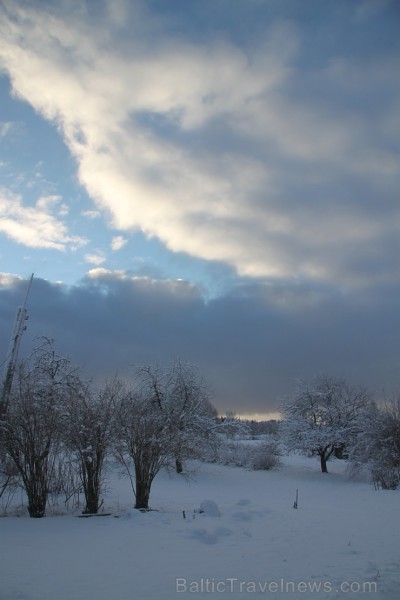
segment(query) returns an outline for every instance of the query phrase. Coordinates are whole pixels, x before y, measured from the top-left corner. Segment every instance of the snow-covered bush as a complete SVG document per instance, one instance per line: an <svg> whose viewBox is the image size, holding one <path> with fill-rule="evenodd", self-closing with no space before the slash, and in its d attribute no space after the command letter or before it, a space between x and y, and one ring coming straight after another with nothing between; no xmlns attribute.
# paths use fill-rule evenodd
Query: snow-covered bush
<svg viewBox="0 0 400 600"><path fill-rule="evenodd" d="M64 401L75 381L75 374L68 360L58 355L54 348L52 340L43 339L41 345L34 350L30 359L22 363L16 373L16 384L12 390L10 403L2 425L2 444L8 456L14 464L28 498L28 510L31 517L43 517L46 513L46 506L53 473L61 447Z"/></svg>
<svg viewBox="0 0 400 600"><path fill-rule="evenodd" d="M217 451L215 457L216 462L227 466L248 467L251 463L252 448L247 444L243 443L243 441L227 439L221 440Z"/></svg>
<svg viewBox="0 0 400 600"><path fill-rule="evenodd" d="M248 468L258 470L268 470L277 468L281 465L280 457L281 453L277 440L271 436L262 442L242 440L221 439L218 448L213 454L213 460L210 462L217 462L224 465Z"/></svg>
<svg viewBox="0 0 400 600"><path fill-rule="evenodd" d="M114 451L118 461L124 468L131 482L135 498L135 508L148 508L151 486L155 477L162 468L170 468L173 464L178 473L183 473L184 461L189 458L201 458L205 445L213 446L217 433L216 411L211 404L207 387L194 367L177 360L165 369L157 366L135 366L133 384L118 404L116 412L116 427Z"/></svg>
<svg viewBox="0 0 400 600"><path fill-rule="evenodd" d="M173 449L170 443L168 428L162 413L153 404L147 395L130 390L120 401L116 411L116 439L114 449L117 460L124 468L130 480L135 498L135 509L148 509L151 487L154 479L161 469L169 465L173 457Z"/></svg>
<svg viewBox="0 0 400 600"><path fill-rule="evenodd" d="M356 443L351 453L352 467L353 472L359 472L366 467L376 488L389 489L396 489L400 487L400 399L380 407L371 404L370 410L364 415Z"/></svg>
<svg viewBox="0 0 400 600"><path fill-rule="evenodd" d="M165 427L168 438L168 449L174 456L175 468L178 473L184 472L184 460L191 458L201 458L206 444L210 446L214 445L218 428L216 420L217 411L212 405L210 399L210 393L198 370L192 365L176 360L164 369L157 366L149 366L137 367L135 371L136 386L147 400L152 404L154 415L160 417Z"/></svg>
<svg viewBox="0 0 400 600"><path fill-rule="evenodd" d="M257 447L253 449L251 459L252 468L255 470L271 470L279 468L282 464L281 459L281 452L279 444L275 439L265 441Z"/></svg>
<svg viewBox="0 0 400 600"><path fill-rule="evenodd" d="M100 507L100 497L102 490L105 476L104 469L105 460L114 440L115 429L114 424L114 417L117 403L122 392L122 385L116 378L97 390L90 386L82 383L78 386L68 395L65 404L63 435L64 443L75 459L76 467L84 493L86 505L82 512L96 514Z"/></svg>
<svg viewBox="0 0 400 600"><path fill-rule="evenodd" d="M393 466L394 465L374 464L371 469L372 480L374 484L377 489L389 489L394 490L399 488L400 484L400 469L399 465Z"/></svg>

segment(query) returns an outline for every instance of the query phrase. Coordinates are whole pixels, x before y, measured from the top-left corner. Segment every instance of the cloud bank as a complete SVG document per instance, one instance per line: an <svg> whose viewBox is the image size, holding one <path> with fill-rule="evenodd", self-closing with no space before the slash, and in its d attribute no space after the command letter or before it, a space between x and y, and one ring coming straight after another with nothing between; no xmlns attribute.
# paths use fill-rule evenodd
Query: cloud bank
<svg viewBox="0 0 400 600"><path fill-rule="evenodd" d="M393 299L399 288L382 290L381 297L366 300L360 295L336 295L323 287L280 285L242 284L225 296L206 302L200 289L189 282L160 280L134 276L122 271L114 273L100 267L93 269L83 281L71 288L34 278L28 305L30 317L21 350L26 354L35 346L35 337L44 335L54 338L58 347L75 365L80 365L86 375L101 380L118 372L120 376L129 378L132 373L132 365L167 364L178 357L198 366L213 391L214 402L220 412L235 410L241 414L274 413L284 395L292 393L296 379L326 373L343 377L352 383L364 385L380 398L384 389L388 395L400 390L400 346L397 333L400 325L398 306ZM16 309L25 297L28 281L6 274L0 274L0 316L1 356L5 357Z"/></svg>

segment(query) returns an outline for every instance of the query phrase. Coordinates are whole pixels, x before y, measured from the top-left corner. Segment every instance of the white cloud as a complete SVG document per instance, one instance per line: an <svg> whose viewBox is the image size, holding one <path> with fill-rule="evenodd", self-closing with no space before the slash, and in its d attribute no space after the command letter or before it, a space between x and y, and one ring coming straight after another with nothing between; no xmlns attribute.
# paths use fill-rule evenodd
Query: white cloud
<svg viewBox="0 0 400 600"><path fill-rule="evenodd" d="M61 198L59 195L46 195L48 196L43 196L39 197L36 203L36 207L41 210L45 212L47 212L51 210L54 210L55 207L59 205Z"/></svg>
<svg viewBox="0 0 400 600"><path fill-rule="evenodd" d="M88 2L86 11L67 14L8 5L1 28L0 59L12 78L14 92L58 125L79 167L79 178L103 214L111 214L113 225L120 230L140 229L148 235L159 237L169 249L231 264L243 275L329 279L348 284L371 278L371 273L355 273L349 262L359 265L367 246L386 244L387 232L398 233L398 210L390 200L395 184L396 168L390 144L386 144L387 120L371 124L370 113L363 111L361 98L349 109L344 85L341 89L342 99L324 93L339 75L351 83L353 70L363 71L367 87L363 91L363 98L381 77L368 61L328 58L323 68L309 68L305 76L297 70L302 41L302 29L288 22L269 25L262 40L256 38L248 48L214 37L206 43L188 41L183 35L173 39L158 22L158 36L146 39L154 17L149 13L130 22L128 4L120 1L114 10L108 2L108 23L99 14L93 21ZM386 186L389 210L384 214L374 200L381 182ZM346 201L342 197L346 183L358 189L354 195L345 190ZM363 213L364 194L367 189L370 210ZM92 219L98 213L85 211L85 215ZM393 65L388 67L393 80L395 73ZM315 94L306 91L311 81ZM123 26L128 23L129 40Z"/></svg>
<svg viewBox="0 0 400 600"><path fill-rule="evenodd" d="M86 240L78 236L69 235L67 226L51 212L57 212L60 199L58 196L48 196L39 198L34 206L24 206L21 197L3 188L0 188L0 231L21 245L33 248L50 248L61 251L74 250L85 244Z"/></svg>
<svg viewBox="0 0 400 600"><path fill-rule="evenodd" d="M3 288L7 288L12 287L18 283L22 282L23 278L21 276L9 273L4 272L0 272L0 287Z"/></svg>
<svg viewBox="0 0 400 600"><path fill-rule="evenodd" d="M131 284L142 293L145 292L152 296L152 303L158 295L158 291L162 295L167 294L171 297L179 298L184 301L189 299L193 300L197 300L201 298L201 290L196 284L180 279L161 279L145 276L132 275L121 269L111 270L101 267L90 269L87 275L87 280L97 283L101 286L114 286L117 281L126 284Z"/></svg>
<svg viewBox="0 0 400 600"><path fill-rule="evenodd" d="M123 248L126 244L127 243L127 239L122 236L114 236L111 242L111 248L113 251L117 251Z"/></svg>
<svg viewBox="0 0 400 600"><path fill-rule="evenodd" d="M103 253L99 251L100 252L94 253L86 253L84 256L85 261L90 264L99 265L103 264L106 260L106 258Z"/></svg>
<svg viewBox="0 0 400 600"><path fill-rule="evenodd" d="M87 278L94 280L100 279L109 275L113 274L114 279L120 279L121 277L124 278L125 276L123 271L111 271L105 268L99 267L97 268L91 269L87 274Z"/></svg>
<svg viewBox="0 0 400 600"><path fill-rule="evenodd" d="M0 121L0 138L6 137L12 130L14 126L14 124L15 123L11 122Z"/></svg>
<svg viewBox="0 0 400 600"><path fill-rule="evenodd" d="M59 210L59 215L63 217L66 216L68 216L70 211L70 207L65 203L64 203L60 205Z"/></svg>

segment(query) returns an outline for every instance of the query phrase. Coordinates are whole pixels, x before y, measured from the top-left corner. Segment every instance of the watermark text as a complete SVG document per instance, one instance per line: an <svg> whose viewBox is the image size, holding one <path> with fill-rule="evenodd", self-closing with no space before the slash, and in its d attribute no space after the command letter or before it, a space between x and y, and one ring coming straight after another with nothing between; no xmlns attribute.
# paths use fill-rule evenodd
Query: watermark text
<svg viewBox="0 0 400 600"><path fill-rule="evenodd" d="M345 581L335 585L330 581L288 581L284 579L259 581L243 580L236 578L227 578L223 579L211 578L200 578L197 580L189 580L185 578L176 578L176 592L179 593L241 593L245 594L254 593L263 593L267 594L280 593L330 593L334 592L339 593L376 593L378 589L376 581L366 581L362 582L354 581L349 582Z"/></svg>

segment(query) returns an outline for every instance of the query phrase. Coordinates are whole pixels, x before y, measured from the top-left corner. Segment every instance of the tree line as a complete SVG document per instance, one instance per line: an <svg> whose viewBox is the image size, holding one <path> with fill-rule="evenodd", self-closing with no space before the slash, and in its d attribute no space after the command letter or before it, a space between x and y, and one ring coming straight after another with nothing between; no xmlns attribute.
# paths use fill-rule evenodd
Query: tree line
<svg viewBox="0 0 400 600"><path fill-rule="evenodd" d="M100 507L106 457L111 453L125 470L131 482L136 508L148 509L151 486L156 475L163 467L172 465L182 473L184 460L200 455L204 443L211 444L221 426L216 420L217 412L211 403L209 391L195 368L178 360L164 370L158 367L134 367L131 386L116 376L99 388L84 380L78 369L73 368L69 360L59 355L52 340L44 339L28 359L19 365L8 404L1 407L0 448L1 452L1 495L16 478L23 484L28 500L28 510L31 517L45 517L49 491L54 484L57 474L66 477L65 464L77 474L77 485L83 489L85 501L84 513L97 513Z"/></svg>
<svg viewBox="0 0 400 600"><path fill-rule="evenodd" d="M52 340L43 337L28 359L19 364L9 400L0 407L0 498L10 486L23 485L28 501L28 510L31 517L44 517L50 491L63 489L68 484L69 493L82 489L85 501L84 514L95 514L100 510L107 458L112 456L123 469L131 484L136 508L148 510L152 483L161 469L172 466L180 474L188 458L204 458L225 439L225 461L261 469L277 468L280 463L278 456L283 451L298 451L319 456L322 473L327 473L329 457L347 458L354 471L367 469L375 486L386 489L395 489L400 486L400 400L377 405L365 388L350 385L344 380L324 375L308 381L299 381L294 393L281 406L282 420L260 428L250 422L242 422L235 417L221 418L212 404L210 391L195 367L177 360L167 367L149 366L133 366L131 382L123 381L116 376L99 387L84 379L80 371L58 352ZM258 433L270 439L257 448L239 447L236 438L254 439Z"/></svg>

